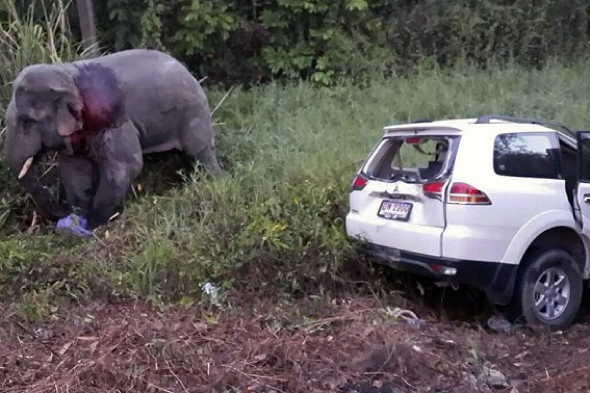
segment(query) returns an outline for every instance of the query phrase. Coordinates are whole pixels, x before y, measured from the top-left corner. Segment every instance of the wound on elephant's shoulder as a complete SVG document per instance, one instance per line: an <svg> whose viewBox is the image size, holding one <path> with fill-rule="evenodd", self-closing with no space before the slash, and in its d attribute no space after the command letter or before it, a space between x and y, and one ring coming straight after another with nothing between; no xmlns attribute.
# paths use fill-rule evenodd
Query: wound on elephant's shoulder
<svg viewBox="0 0 590 393"><path fill-rule="evenodd" d="M82 133L89 133L117 125L124 113L123 94L117 77L111 69L102 65L90 63L79 67L79 73L75 81L83 103L82 116L83 126Z"/></svg>

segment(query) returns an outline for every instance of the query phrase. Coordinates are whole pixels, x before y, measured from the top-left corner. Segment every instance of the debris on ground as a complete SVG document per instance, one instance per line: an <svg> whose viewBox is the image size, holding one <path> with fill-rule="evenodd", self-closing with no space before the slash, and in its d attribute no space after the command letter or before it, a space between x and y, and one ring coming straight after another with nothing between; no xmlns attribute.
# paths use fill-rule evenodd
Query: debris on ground
<svg viewBox="0 0 590 393"><path fill-rule="evenodd" d="M393 308L387 307L386 310L386 314L396 319L401 318L405 320L409 326L415 327L419 327L426 323L424 320L419 318L415 313L409 310L404 310L398 307Z"/></svg>
<svg viewBox="0 0 590 393"><path fill-rule="evenodd" d="M487 326L492 330L499 333L504 333L509 334L513 332L516 327L510 323L506 318L497 314L490 317L487 322Z"/></svg>
<svg viewBox="0 0 590 393"><path fill-rule="evenodd" d="M464 372L464 380L468 382L475 391L479 391L485 386L494 389L502 389L510 387L508 383L504 374L497 369L491 368L487 365L483 365L476 373L472 373Z"/></svg>
<svg viewBox="0 0 590 393"><path fill-rule="evenodd" d="M215 392L246 391L254 393L287 392L397 393L416 392L500 392L521 393L566 392L587 390L590 386L590 337L584 324L557 335L522 330L510 335L500 335L460 321L430 321L417 329L406 321L418 320L417 315L390 308L391 313L400 318L391 318L377 299L358 297L344 302L333 302L321 309L304 301L296 306L302 317L295 318L296 313L273 304L203 314L198 308L184 307L156 310L140 304L90 304L70 310L58 310L42 324L29 326L12 318L0 323L0 391L15 393L84 392ZM0 306L3 316L12 314Z"/></svg>

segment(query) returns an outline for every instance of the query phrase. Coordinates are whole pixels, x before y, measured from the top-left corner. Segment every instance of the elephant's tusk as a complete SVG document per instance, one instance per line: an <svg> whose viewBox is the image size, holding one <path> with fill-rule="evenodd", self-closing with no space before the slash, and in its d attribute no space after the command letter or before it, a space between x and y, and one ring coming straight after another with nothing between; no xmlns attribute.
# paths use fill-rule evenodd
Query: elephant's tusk
<svg viewBox="0 0 590 393"><path fill-rule="evenodd" d="M20 179L25 176L28 172L31 166L33 161L33 157L31 155L25 162L18 176L18 179Z"/></svg>

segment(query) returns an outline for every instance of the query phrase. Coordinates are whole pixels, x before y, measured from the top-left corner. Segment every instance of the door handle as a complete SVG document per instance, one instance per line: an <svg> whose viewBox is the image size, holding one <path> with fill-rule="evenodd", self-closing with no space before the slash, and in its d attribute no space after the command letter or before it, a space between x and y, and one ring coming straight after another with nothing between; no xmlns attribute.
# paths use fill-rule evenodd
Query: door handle
<svg viewBox="0 0 590 393"><path fill-rule="evenodd" d="M583 197L584 202L590 204L590 194L584 194Z"/></svg>

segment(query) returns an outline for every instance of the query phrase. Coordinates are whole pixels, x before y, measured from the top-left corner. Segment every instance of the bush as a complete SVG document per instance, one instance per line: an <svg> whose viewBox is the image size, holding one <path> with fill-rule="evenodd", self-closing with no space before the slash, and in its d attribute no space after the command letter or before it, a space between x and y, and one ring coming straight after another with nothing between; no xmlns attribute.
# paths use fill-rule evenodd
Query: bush
<svg viewBox="0 0 590 393"><path fill-rule="evenodd" d="M548 59L555 58L568 61L585 60L588 47L588 17L586 3L582 1L538 0L497 1L477 0L420 1L310 0L220 1L170 0L118 0L96 3L103 45L116 50L137 46L142 42L148 46L164 48L183 60L196 72L218 82L258 83L276 79L286 80L304 78L321 85L331 84L342 77L361 79L376 73L387 74L410 71L432 63L443 66L455 65L466 61L485 66L491 62L514 60L523 65L538 66Z"/></svg>
<svg viewBox="0 0 590 393"><path fill-rule="evenodd" d="M320 85L329 85L342 78L352 78L362 81L377 73L387 75L412 72L425 67L454 65L470 61L480 66L513 60L525 66L539 66L550 58L576 62L586 59L588 48L588 10L584 1L536 0L499 1L477 0L422 1L404 0L389 1L381 0L267 0L254 2L243 0L109 0L95 2L100 42L105 52L140 47L165 50L182 60L200 77L208 76L209 82L238 83L253 83L304 78ZM24 0L5 1L20 10L29 10L36 21L44 19L43 4L59 6L62 0L46 0L32 4ZM75 7L69 7L67 14L73 16L72 25L76 37L80 37Z"/></svg>
<svg viewBox="0 0 590 393"><path fill-rule="evenodd" d="M555 0L541 0L533 1L525 0L492 2L484 0L457 0L442 2L434 0L428 0L417 3L407 3L396 12L390 14L386 24L391 29L389 39L399 57L408 65L420 63L425 58L433 58L440 66L451 65L467 60L480 65L486 65L491 61L496 63L514 59L522 65L540 66L548 59L555 58L570 61L585 58L587 49L588 19L585 3L578 0L566 3Z"/></svg>

